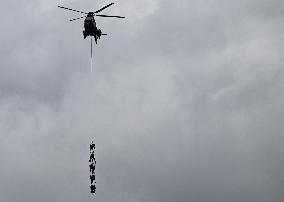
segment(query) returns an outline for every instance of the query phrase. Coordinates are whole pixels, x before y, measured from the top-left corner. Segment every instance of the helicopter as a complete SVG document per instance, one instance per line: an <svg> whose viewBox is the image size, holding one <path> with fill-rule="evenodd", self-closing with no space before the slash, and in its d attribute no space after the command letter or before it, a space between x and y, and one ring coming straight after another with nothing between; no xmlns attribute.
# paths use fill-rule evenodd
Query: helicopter
<svg viewBox="0 0 284 202"><path fill-rule="evenodd" d="M102 33L101 29L98 29L96 25L95 16L102 17L107 17L122 18L126 18L122 16L105 15L97 14L98 13L109 7L113 5L115 3L111 3L94 12L85 12L61 6L57 6L60 8L72 11L83 14L85 14L85 16L80 17L68 20L71 21L73 21L85 18L84 23L84 28L83 33L84 39L89 36L94 37L95 39L96 44L97 44L97 40L103 35L108 35Z"/></svg>

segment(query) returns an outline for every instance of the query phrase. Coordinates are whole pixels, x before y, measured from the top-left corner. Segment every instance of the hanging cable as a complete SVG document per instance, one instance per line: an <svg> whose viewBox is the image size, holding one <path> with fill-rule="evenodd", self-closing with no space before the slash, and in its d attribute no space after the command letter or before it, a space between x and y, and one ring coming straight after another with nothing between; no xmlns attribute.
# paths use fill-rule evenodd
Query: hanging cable
<svg viewBox="0 0 284 202"><path fill-rule="evenodd" d="M92 40L92 35L91 38L91 73L93 69L92 65L93 67L92 62L93 64L93 53Z"/></svg>

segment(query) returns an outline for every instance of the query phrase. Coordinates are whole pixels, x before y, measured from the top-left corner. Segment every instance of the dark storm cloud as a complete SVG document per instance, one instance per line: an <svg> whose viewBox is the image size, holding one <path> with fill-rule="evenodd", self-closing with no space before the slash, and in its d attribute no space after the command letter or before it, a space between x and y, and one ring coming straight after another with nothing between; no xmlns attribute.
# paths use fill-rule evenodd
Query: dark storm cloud
<svg viewBox="0 0 284 202"><path fill-rule="evenodd" d="M283 3L277 0L263 1L149 1L137 2L122 0L104 13L127 15L127 20L97 19L99 25L109 36L100 40L95 49L95 62L93 75L89 71L89 40L81 40L82 22L69 23L67 19L78 16L55 8L58 2L30 1L23 3L12 1L6 2L1 8L1 31L0 98L0 162L0 201L92 201L88 188L88 144L94 137L97 145L97 201L203 201L250 201L277 202L283 201L283 117L283 60L281 56L283 49ZM83 10L92 10L109 2L102 2L90 7L91 2L68 1L61 4Z"/></svg>

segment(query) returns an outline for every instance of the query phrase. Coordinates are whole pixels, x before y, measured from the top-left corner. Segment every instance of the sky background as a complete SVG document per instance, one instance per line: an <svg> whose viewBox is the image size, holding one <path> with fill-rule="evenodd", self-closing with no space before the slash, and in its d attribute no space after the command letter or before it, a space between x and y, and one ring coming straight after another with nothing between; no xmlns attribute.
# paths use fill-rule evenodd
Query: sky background
<svg viewBox="0 0 284 202"><path fill-rule="evenodd" d="M284 202L284 80L283 59L284 45L284 0L175 0L117 0L113 1L69 0L62 1L48 0L28 0L22 1L10 0L1 2L0 13L0 202L75 202L79 201L118 202ZM127 19L111 19L97 18L97 25L107 36L100 39L94 50L93 73L90 72L90 39L82 40L83 20L72 22L67 21L82 15L56 7L60 5L84 11L94 11L112 2L116 3L100 14L123 15ZM95 140L97 166L96 170L97 192L96 199L91 195L88 164L90 140Z"/></svg>

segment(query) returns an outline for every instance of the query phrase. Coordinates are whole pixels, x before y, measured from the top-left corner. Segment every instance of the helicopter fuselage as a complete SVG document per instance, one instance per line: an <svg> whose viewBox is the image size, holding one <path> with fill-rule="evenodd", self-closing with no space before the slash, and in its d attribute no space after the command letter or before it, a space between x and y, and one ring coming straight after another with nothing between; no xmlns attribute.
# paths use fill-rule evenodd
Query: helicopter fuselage
<svg viewBox="0 0 284 202"><path fill-rule="evenodd" d="M97 28L95 19L93 15L93 13L89 13L85 19L84 24L84 28L85 30L83 31L84 39L88 36L93 36L95 39L97 43L97 39L101 37L102 33L100 29Z"/></svg>

